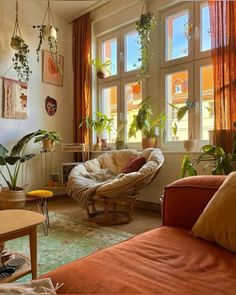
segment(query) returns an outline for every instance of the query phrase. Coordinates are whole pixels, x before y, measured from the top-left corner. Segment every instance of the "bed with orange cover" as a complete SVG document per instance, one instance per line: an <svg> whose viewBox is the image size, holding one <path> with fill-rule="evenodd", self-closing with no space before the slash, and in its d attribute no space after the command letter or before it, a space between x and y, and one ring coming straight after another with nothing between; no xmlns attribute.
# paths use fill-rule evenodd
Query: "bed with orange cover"
<svg viewBox="0 0 236 295"><path fill-rule="evenodd" d="M48 273L43 277L50 277L54 283L63 282L64 286L58 290L58 294L160 294L185 295L193 294L236 295L236 255L213 243L192 237L189 232L195 222L211 198L226 178L222 176L198 176L179 180L166 187L163 202L163 226L132 238L124 242L68 264Z"/></svg>

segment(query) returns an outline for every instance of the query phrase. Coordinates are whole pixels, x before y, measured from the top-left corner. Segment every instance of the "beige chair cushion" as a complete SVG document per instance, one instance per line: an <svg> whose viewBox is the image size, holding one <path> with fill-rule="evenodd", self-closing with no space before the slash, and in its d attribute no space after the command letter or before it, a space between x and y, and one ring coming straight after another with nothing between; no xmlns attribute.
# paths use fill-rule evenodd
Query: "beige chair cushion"
<svg viewBox="0 0 236 295"><path fill-rule="evenodd" d="M234 172L229 175L216 193L208 204L205 209L196 222L192 230L192 234L196 237L199 237L211 241L215 242L225 248L234 252L236 252L236 172Z"/></svg>

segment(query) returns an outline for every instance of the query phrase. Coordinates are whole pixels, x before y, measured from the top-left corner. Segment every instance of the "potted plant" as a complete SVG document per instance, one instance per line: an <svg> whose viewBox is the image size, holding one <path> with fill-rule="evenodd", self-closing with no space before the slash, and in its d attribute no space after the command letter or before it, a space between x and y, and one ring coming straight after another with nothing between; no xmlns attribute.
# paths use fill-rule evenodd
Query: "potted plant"
<svg viewBox="0 0 236 295"><path fill-rule="evenodd" d="M28 142L36 136L40 130L26 135L13 146L13 147L10 153L7 148L0 144L0 166L5 167L5 171L0 170L0 174L8 187L3 187L0 193L0 209L20 209L24 207L25 201L25 197L24 188L18 186L18 178L21 164L28 160L29 160L36 155L32 153L26 155L25 152Z"/></svg>
<svg viewBox="0 0 236 295"><path fill-rule="evenodd" d="M21 47L23 42L24 42L22 38L21 37L17 35L13 35L11 39L10 45L12 49L16 50L20 50Z"/></svg>
<svg viewBox="0 0 236 295"><path fill-rule="evenodd" d="M138 62L141 62L141 65L139 69L139 75L141 78L143 80L148 77L149 64L149 60L150 52L149 54L150 40L150 32L156 28L157 24L155 18L153 14L149 12L145 14L141 14L140 18L139 19L136 23L136 29L138 33L139 37L138 44L139 42L140 48L140 52L141 56L138 60Z"/></svg>
<svg viewBox="0 0 236 295"><path fill-rule="evenodd" d="M165 133L164 127L165 129L165 125L166 117L163 110L159 115L158 115L153 118L153 114L151 105L149 101L152 97L150 96L143 101L139 104L139 109L137 115L133 115L133 120L130 126L129 133L129 138L133 137L132 136L136 137L136 132L140 130L144 133L145 138L142 139L142 143L143 149L150 147L156 147L156 129L157 127L162 134L163 138Z"/></svg>
<svg viewBox="0 0 236 295"><path fill-rule="evenodd" d="M101 141L104 131L106 131L109 133L110 133L112 126L113 119L111 118L109 118L104 114L100 112L95 112L97 119L95 120L88 117L84 118L80 124L79 126L80 128L85 124L87 128L93 128L96 134L96 143L94 146L94 150L97 151L101 151Z"/></svg>
<svg viewBox="0 0 236 295"><path fill-rule="evenodd" d="M92 64L96 70L97 78L100 79L104 79L106 74L107 71L110 75L110 71L109 67L110 68L112 64L111 60L108 60L103 63L100 59L93 59L92 62Z"/></svg>
<svg viewBox="0 0 236 295"><path fill-rule="evenodd" d="M62 141L62 137L60 135L57 131L52 131L40 130L37 135L34 141L35 143L40 142L42 142L43 148L43 152L51 152L53 151L56 144L58 144Z"/></svg>

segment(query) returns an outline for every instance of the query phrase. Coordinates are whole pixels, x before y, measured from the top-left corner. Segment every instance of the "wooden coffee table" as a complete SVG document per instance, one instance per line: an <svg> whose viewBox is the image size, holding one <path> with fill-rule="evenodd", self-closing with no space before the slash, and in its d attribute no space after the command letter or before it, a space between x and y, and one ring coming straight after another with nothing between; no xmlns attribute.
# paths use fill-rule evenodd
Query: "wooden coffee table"
<svg viewBox="0 0 236 295"><path fill-rule="evenodd" d="M37 226L45 221L45 217L41 214L34 212L26 210L0 210L0 242L2 242L20 237L22 236L29 235L30 254L32 279L35 279L37 276ZM14 277L14 274L11 276Z"/></svg>

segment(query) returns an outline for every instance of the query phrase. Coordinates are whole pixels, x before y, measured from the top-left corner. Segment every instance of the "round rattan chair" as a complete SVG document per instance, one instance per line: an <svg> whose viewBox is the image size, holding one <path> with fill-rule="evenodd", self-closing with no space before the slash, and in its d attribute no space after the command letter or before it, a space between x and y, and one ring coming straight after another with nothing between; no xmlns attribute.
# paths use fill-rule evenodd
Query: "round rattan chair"
<svg viewBox="0 0 236 295"><path fill-rule="evenodd" d="M70 173L67 185L67 194L82 204L87 210L90 220L106 225L111 224L117 224L128 223L132 220L134 204L140 190L149 184L159 172L164 162L164 158L162 152L158 149L149 148L139 152L131 149L114 151L108 152L101 155L97 158L78 165ZM136 172L125 174L121 173L122 169L126 166L130 159L137 156L141 156L145 157L146 163ZM102 174L102 182L97 175ZM106 175L109 170L110 174Z"/></svg>

